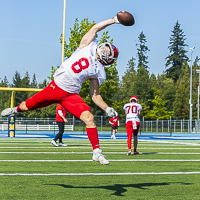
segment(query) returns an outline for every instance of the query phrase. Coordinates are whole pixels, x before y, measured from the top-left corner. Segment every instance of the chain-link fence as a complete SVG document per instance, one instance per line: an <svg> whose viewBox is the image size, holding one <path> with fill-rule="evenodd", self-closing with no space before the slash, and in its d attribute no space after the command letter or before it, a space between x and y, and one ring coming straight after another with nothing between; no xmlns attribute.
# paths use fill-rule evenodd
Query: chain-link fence
<svg viewBox="0 0 200 200"><path fill-rule="evenodd" d="M168 134L177 133L189 133L189 124L190 126L189 120L145 120L144 117L141 121L140 126L140 134L151 133L170 133ZM16 118L16 122L15 120L16 125L23 125L23 126L38 125L39 128L40 126L41 125L53 125L54 129L54 132L58 130L57 125L55 121L55 118ZM110 118L109 117L101 116L96 116L94 117L95 123L99 132L111 132L111 126L109 123ZM73 132L79 132L85 134L86 134L85 128L86 130L85 124L80 120L75 117L71 117L73 118L68 118L68 123L66 123L66 127L68 125L73 125ZM200 124L197 120L193 120L192 123L192 132L195 133L199 133L200 131ZM120 119L120 125L118 128L118 132L125 133L126 131L126 126L125 128L126 120L124 119ZM1 117L0 120L0 132L5 130L5 128L8 122L6 117Z"/></svg>

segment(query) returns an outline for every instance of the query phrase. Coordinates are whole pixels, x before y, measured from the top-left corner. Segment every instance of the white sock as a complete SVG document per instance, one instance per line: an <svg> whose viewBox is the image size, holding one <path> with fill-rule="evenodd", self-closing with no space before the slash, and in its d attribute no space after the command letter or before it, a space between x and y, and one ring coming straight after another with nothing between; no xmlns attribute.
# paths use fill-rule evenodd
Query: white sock
<svg viewBox="0 0 200 200"><path fill-rule="evenodd" d="M17 107L14 107L14 113L19 113L17 111Z"/></svg>
<svg viewBox="0 0 200 200"><path fill-rule="evenodd" d="M93 150L93 154L94 153L100 152L98 151L101 149L97 148Z"/></svg>

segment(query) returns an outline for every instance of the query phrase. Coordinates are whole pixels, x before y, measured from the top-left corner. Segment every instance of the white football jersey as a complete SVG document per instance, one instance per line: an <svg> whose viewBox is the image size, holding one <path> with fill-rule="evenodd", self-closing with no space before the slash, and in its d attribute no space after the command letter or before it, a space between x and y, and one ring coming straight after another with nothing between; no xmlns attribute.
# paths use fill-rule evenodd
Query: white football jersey
<svg viewBox="0 0 200 200"><path fill-rule="evenodd" d="M96 51L97 47L96 39L87 46L83 48L79 49L79 48L67 59L63 63L56 71L54 75L54 80L57 85L62 89L70 93L79 93L83 82L88 80L92 78L97 78L99 82L99 86L100 85L106 80L106 75L104 67L97 59Z"/></svg>
<svg viewBox="0 0 200 200"><path fill-rule="evenodd" d="M140 122L139 115L138 117L139 110L142 110L142 108L141 104L137 103L128 103L126 104L125 104L123 108L126 112L126 123L129 121L135 121Z"/></svg>

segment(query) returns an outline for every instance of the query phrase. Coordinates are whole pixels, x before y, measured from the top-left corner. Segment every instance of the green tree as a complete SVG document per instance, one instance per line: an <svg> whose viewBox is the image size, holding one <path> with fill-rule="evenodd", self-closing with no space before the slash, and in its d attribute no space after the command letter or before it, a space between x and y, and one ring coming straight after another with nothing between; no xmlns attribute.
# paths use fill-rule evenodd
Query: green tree
<svg viewBox="0 0 200 200"><path fill-rule="evenodd" d="M80 43L82 38L95 23L94 20L91 24L88 19L89 18L84 18L79 25L79 21L76 17L73 27L74 28L70 28L70 34L69 41L68 45L65 41L64 52L64 56L65 58L69 58L73 52L77 49ZM60 43L62 44L62 35L61 33Z"/></svg>
<svg viewBox="0 0 200 200"><path fill-rule="evenodd" d="M51 66L51 72L50 76L46 77L51 81L55 78L53 76L55 72L59 67L60 66L56 66L56 68L53 67L55 66Z"/></svg>
<svg viewBox="0 0 200 200"><path fill-rule="evenodd" d="M165 105L168 111L173 111L173 103L175 99L176 89L176 85L172 79L171 78L167 78L166 74L164 72L160 75L158 75L157 80L157 84L156 88L160 90L162 90L161 98L165 101L165 100L169 100L168 101Z"/></svg>
<svg viewBox="0 0 200 200"><path fill-rule="evenodd" d="M31 83L30 84L30 88L37 88L38 87L35 73L34 72ZM34 92L30 91L32 92L28 92L28 98L32 97L33 95L37 93L38 92Z"/></svg>
<svg viewBox="0 0 200 200"><path fill-rule="evenodd" d="M165 65L167 69L166 71L168 79L169 78L171 78L175 81L173 82L177 82L178 79L181 72L182 65L184 62L189 60L186 54L187 52L184 48L188 46L185 42L186 39L183 31L180 27L180 25L178 21L177 21L172 32L172 34L170 38L169 47L168 45L169 52L169 54L166 58L166 63Z"/></svg>
<svg viewBox="0 0 200 200"><path fill-rule="evenodd" d="M190 70L188 64L185 62L182 67L181 70L180 76L176 84L175 91L176 91L174 103L173 101L173 110L175 114L175 118L178 119L188 119L189 117L189 105L190 87Z"/></svg>
<svg viewBox="0 0 200 200"><path fill-rule="evenodd" d="M168 101L168 100L163 101L162 97L161 99L162 90L158 90L154 89L154 94L155 98L148 101L151 101L154 105L153 109L148 112L145 116L145 118L151 119L155 119L164 120L169 119L173 114L173 112L169 111L167 111L165 105Z"/></svg>
<svg viewBox="0 0 200 200"><path fill-rule="evenodd" d="M136 44L137 48L138 66L138 67L136 75L136 79L134 81L134 87L132 92L140 99L140 101L144 103L148 106L149 103L148 100L152 95L152 88L151 88L148 68L148 56L146 55L148 51L150 51L148 47L146 45L146 41L147 43L146 37L142 31L138 37L139 43Z"/></svg>
<svg viewBox="0 0 200 200"><path fill-rule="evenodd" d="M140 102L142 102L146 104L148 106L150 105L148 100L149 100L153 93L153 90L150 84L149 72L144 68L146 67L140 67L137 71L136 79L135 79L133 91L131 92L135 93L132 95L136 95L140 100Z"/></svg>
<svg viewBox="0 0 200 200"><path fill-rule="evenodd" d="M16 103L14 103L15 105L14 106L18 105L23 101L27 100L29 98L30 92L22 91L19 91L15 92L15 97L14 101ZM26 71L26 72L23 78L22 78L18 87L21 88L30 88L30 77L28 71ZM25 112L23 113L19 113L18 116L20 117L24 116L22 117L25 117L29 114Z"/></svg>
<svg viewBox="0 0 200 200"><path fill-rule="evenodd" d="M10 107L11 91L0 91L0 110L2 110L7 107ZM9 87L9 83L6 76L5 76L3 80L1 80L0 85L0 87Z"/></svg>
<svg viewBox="0 0 200 200"><path fill-rule="evenodd" d="M13 78L13 83L12 81L11 87L20 88L21 88L22 84L22 80L19 72L17 71L16 71ZM21 95L23 98L23 92L15 92L14 102L14 106L15 106L20 104L22 100Z"/></svg>
<svg viewBox="0 0 200 200"><path fill-rule="evenodd" d="M32 81L30 85L31 88L37 88L38 86L37 87L37 82L35 73L34 72L32 79Z"/></svg>
<svg viewBox="0 0 200 200"><path fill-rule="evenodd" d="M47 87L48 83L46 79L43 81L43 82L38 84L38 87L42 89L43 88Z"/></svg>
<svg viewBox="0 0 200 200"><path fill-rule="evenodd" d="M138 38L139 42L139 43L136 44L137 48L138 65L138 68L143 67L146 69L148 69L149 68L147 64L148 64L148 56L146 56L147 52L150 51L148 47L146 45L146 41L147 43L146 37L143 32L141 32Z"/></svg>
<svg viewBox="0 0 200 200"><path fill-rule="evenodd" d="M118 94L119 97L118 98L119 100L123 100L124 98L129 97L129 98L133 95L134 87L134 82L136 81L136 77L135 62L135 58L132 57L128 62L126 70L123 76L122 77Z"/></svg>
<svg viewBox="0 0 200 200"><path fill-rule="evenodd" d="M21 87L21 77L19 72L17 71L16 71L13 78L13 84L12 82L11 87L16 87L17 88Z"/></svg>

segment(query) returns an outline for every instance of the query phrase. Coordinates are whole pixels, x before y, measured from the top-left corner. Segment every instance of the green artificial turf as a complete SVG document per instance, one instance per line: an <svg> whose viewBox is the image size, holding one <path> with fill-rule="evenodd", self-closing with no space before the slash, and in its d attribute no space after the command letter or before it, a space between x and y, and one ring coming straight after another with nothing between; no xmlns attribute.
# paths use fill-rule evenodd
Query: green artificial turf
<svg viewBox="0 0 200 200"><path fill-rule="evenodd" d="M63 142L69 145L65 148L59 147L60 148L52 147L49 139L21 139L17 138L7 139L1 138L0 141L0 199L10 200L17 199L35 199L40 200L49 199L92 199L96 200L101 199L154 199L158 200L167 199L200 199L200 153L200 141L157 141L139 141L138 151L142 154L126 156L127 148L126 140L99 140L105 157L110 161L110 165L104 166L97 162L92 161L92 149L88 140L82 139L67 139ZM185 174L190 172L195 174ZM176 174L180 172L184 174Z"/></svg>

